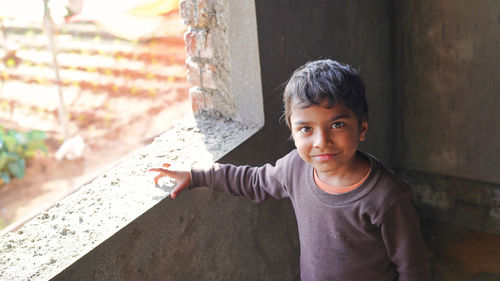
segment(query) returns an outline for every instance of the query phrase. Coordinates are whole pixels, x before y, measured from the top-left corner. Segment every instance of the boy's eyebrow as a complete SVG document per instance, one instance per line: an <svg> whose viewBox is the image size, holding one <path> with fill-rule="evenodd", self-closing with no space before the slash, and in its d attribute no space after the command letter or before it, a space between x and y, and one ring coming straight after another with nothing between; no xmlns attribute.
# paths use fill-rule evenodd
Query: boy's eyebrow
<svg viewBox="0 0 500 281"><path fill-rule="evenodd" d="M346 118L344 119L349 119L351 116L347 114L343 114L343 115L336 116L331 119L332 121L335 120L342 119Z"/></svg>
<svg viewBox="0 0 500 281"><path fill-rule="evenodd" d="M340 119L348 119L352 117L348 114L344 114L342 115L334 116L334 117L330 119L330 121L334 121ZM312 123L309 121L298 120L292 123L295 125L302 125Z"/></svg>
<svg viewBox="0 0 500 281"><path fill-rule="evenodd" d="M295 125L302 125L310 123L311 122L305 121L303 121L299 120L292 123Z"/></svg>

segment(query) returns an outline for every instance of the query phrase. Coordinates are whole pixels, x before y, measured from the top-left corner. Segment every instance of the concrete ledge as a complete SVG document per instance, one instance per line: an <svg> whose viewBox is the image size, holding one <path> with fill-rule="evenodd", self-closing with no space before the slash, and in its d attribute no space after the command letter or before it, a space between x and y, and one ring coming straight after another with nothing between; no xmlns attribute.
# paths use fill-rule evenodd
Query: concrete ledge
<svg viewBox="0 0 500 281"><path fill-rule="evenodd" d="M454 225L492 233L500 234L500 185L497 184L442 175L403 169L397 169L397 174L409 183L412 189L416 205L422 219Z"/></svg>
<svg viewBox="0 0 500 281"><path fill-rule="evenodd" d="M104 173L89 184L82 186L79 190L60 201L54 206L28 222L16 232L8 233L0 237L0 276L6 280L46 280L52 278L143 214L168 196L174 185L173 180L165 178L160 181L159 186L155 186L152 178L153 174L146 174L149 168L158 167L165 162L173 163L173 168L189 167L194 164L201 165L209 165L258 131L259 127L249 127L241 123L218 117L202 115L195 118L187 117L182 120L172 129L154 140L152 144L137 150L117 165Z"/></svg>

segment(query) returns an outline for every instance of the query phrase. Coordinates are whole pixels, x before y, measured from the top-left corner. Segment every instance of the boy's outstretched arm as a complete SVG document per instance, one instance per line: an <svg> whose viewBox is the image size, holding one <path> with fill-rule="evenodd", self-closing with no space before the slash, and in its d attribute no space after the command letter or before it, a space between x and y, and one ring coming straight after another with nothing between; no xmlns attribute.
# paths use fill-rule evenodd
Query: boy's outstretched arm
<svg viewBox="0 0 500 281"><path fill-rule="evenodd" d="M158 172L159 174L154 178L155 184L158 184L158 180L163 177L166 176L170 177L176 180L177 184L171 194L171 199L175 199L182 191L190 186L191 179L191 175L189 171L180 171L168 169L170 166L170 164L164 163L162 166L165 168L154 168L147 170L153 172Z"/></svg>

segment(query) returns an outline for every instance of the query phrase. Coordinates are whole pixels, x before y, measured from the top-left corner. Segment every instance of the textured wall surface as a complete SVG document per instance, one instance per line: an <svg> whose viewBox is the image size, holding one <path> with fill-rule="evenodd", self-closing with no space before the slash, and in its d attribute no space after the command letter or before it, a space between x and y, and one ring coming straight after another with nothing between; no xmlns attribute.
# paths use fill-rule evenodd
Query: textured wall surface
<svg viewBox="0 0 500 281"><path fill-rule="evenodd" d="M175 200L167 199L157 205L61 273L52 280L209 280L298 280L298 242L294 234L294 218L287 215L293 211L286 201L261 203L259 207L245 200L203 189L182 194ZM288 243L291 247L282 247Z"/></svg>
<svg viewBox="0 0 500 281"><path fill-rule="evenodd" d="M413 190L414 197L421 219L447 223L482 231L500 234L500 185L461 178L402 169L397 169L396 171L400 177L410 183Z"/></svg>
<svg viewBox="0 0 500 281"><path fill-rule="evenodd" d="M218 0L184 0L180 2L180 14L187 26L187 30L184 36L185 40L187 57L186 61L187 75L187 80L194 85L190 90L190 94L192 101L193 112L197 113L202 111L215 112L231 118L236 118L238 114L235 104L234 96L230 92L230 83L229 79L230 71L230 66L228 44L228 36L227 25L229 21L228 12L228 6L226 1Z"/></svg>
<svg viewBox="0 0 500 281"><path fill-rule="evenodd" d="M266 119L266 125L258 137L262 138L259 142L265 143L266 136L280 136L273 139L275 148L282 153L289 150L289 146L285 145L289 133L284 123L277 123L283 111L281 96L284 84L296 68L310 60L330 58L350 64L359 69L367 87L366 91L370 109L368 138L362 147L386 162L390 161L391 135L391 76L390 53L390 8L389 1L334 1L328 0L312 1L293 1L293 5L288 0L264 1L256 0L256 4L262 81Z"/></svg>
<svg viewBox="0 0 500 281"><path fill-rule="evenodd" d="M393 35L394 127L395 148L392 153L396 170L412 185L422 218L495 233L500 233L500 118L499 80L500 64L500 1L459 1L442 0L438 1L393 1Z"/></svg>
<svg viewBox="0 0 500 281"><path fill-rule="evenodd" d="M500 184L500 80L498 76L500 69L500 1L467 1L439 0L441 1L394 1L394 59L395 94L397 115L397 150L394 154L397 164L409 169L455 176Z"/></svg>

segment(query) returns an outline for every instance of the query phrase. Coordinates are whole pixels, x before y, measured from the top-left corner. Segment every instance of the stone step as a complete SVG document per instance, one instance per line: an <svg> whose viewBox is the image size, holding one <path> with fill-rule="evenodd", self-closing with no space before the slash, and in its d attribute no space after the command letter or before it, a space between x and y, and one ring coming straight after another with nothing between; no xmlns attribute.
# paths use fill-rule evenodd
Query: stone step
<svg viewBox="0 0 500 281"><path fill-rule="evenodd" d="M112 41L117 40L125 42L130 42L130 40L120 38L104 30L97 25L91 22L78 22L74 23L63 23L55 26L55 30L58 35L70 35L76 38L79 38L83 40L88 40L92 38L98 37L104 40ZM19 21L13 20L3 20L4 31L9 35L14 35L14 34L31 36L37 34L44 34L44 32L41 24L32 22ZM170 24L176 24L172 29L166 31L165 36L166 37L182 38L182 32L179 31L185 27L179 26L182 19L176 19L170 18ZM147 39L137 40L139 42L146 42L152 39L147 37Z"/></svg>
<svg viewBox="0 0 500 281"><path fill-rule="evenodd" d="M147 114L147 110L153 108L153 105L164 107L175 104L180 99L184 99L188 87L187 83L178 83L154 95L129 94L111 95L103 91L83 90L72 87L67 87L63 89L64 100L69 113L69 122L82 128L91 123L104 126L111 123L120 124L120 120L112 120L110 116L119 116L118 112L126 112L127 116L125 121L142 114ZM2 84L0 96L0 124L9 123L16 124L22 128L31 129L31 124L37 124L39 130L48 131L58 130L59 123L58 112L59 97L57 88L53 85L31 85L14 81ZM130 109L131 99L134 107Z"/></svg>
<svg viewBox="0 0 500 281"><path fill-rule="evenodd" d="M92 56L107 57L116 60L125 59L134 61L138 60L152 64L164 64L179 63L184 64L185 53L178 42L164 41L153 41L147 44L141 44L135 45L129 44L107 43L100 43L84 41L80 42L69 40L58 40L57 47L57 51L58 55L65 55L76 56L80 55L85 57ZM8 41L17 45L16 52L19 57L23 54L34 56L51 57L48 47L48 42L44 41L39 38L27 41L27 39L21 36L12 39L15 41ZM0 50L0 57L3 57L5 50Z"/></svg>
<svg viewBox="0 0 500 281"><path fill-rule="evenodd" d="M90 81L102 80L109 81L116 79L122 79L144 81L177 81L186 77L186 71L183 65L178 64L162 65L147 64L140 61L132 61L122 60L117 63L105 58L101 59L95 56L87 59L77 56L70 58L63 56L58 56L61 81L65 81L69 82L85 80ZM14 67L5 67L2 63L0 66L0 79L4 80L15 79L34 82L41 80L46 80L53 81L55 76L51 60L53 59L48 54L36 56L28 58L21 53L19 64Z"/></svg>
<svg viewBox="0 0 500 281"><path fill-rule="evenodd" d="M163 89L161 83L184 80L186 76L184 65L185 52L179 47L178 42L166 42L172 38L155 39L147 43L134 43L121 41L103 42L74 41L72 36L58 38L62 46L57 56L62 84L66 86L73 84L96 89L117 92L152 92ZM8 38L24 44L16 53L15 67L6 67L5 64L0 64L0 79L4 81L16 79L25 83L34 84L54 83L54 73L52 67L52 55L48 52L46 39L42 43L44 35L32 38L28 35L18 34ZM123 88L124 81L136 83L132 86Z"/></svg>
<svg viewBox="0 0 500 281"><path fill-rule="evenodd" d="M160 75L166 65L178 64L183 65L182 60L173 58L167 59L170 61L164 61L161 63L158 61L146 61L129 59L118 57L113 57L102 55L90 55L92 56L67 53L61 53L57 55L57 60L59 65L68 67L75 66L93 68L106 68L130 70L144 72L156 71L161 72L156 74ZM26 60L31 63L36 64L52 64L53 57L50 53L31 50L24 51L22 50L15 53L22 60Z"/></svg>
<svg viewBox="0 0 500 281"><path fill-rule="evenodd" d="M98 34L107 35L111 37L116 38L117 37L103 30L97 25L93 23L89 22L77 22L73 23L69 22L69 23L56 24L55 27L61 34L67 33L71 33L81 35L89 34L91 35ZM13 33L22 34L33 33L43 33L42 23L40 22L29 21L13 19L4 19L3 22L3 27L7 33Z"/></svg>
<svg viewBox="0 0 500 281"><path fill-rule="evenodd" d="M147 42L131 42L118 39L110 40L102 40L98 38L82 40L83 39L68 34L55 36L57 48L59 52L72 52L88 54L113 54L117 53L125 57L160 56L170 55L178 50L180 46L184 46L184 41L182 34L178 37L155 38ZM20 49L25 49L48 50L48 38L46 34L34 34L30 35L22 34L7 34L7 41L13 45L15 45Z"/></svg>
<svg viewBox="0 0 500 281"><path fill-rule="evenodd" d="M112 77L93 74L96 78L92 80L88 73L81 72L78 77L75 75L70 75L74 80L65 80L63 75L62 86L63 92L74 92L89 91L93 93L105 93L110 97L127 96L153 98L179 87L185 87L187 84L185 78L172 76L165 80L153 80L137 79L133 80L122 77L116 79ZM43 99L43 94L49 91L57 92L56 84L52 78L53 76L49 78L41 76L35 77L10 75L8 76L1 76L0 79L2 81L0 95L0 100L4 100L19 99L19 93L32 92L37 92L39 97ZM22 101L28 104L39 104L41 100L35 99L27 99ZM83 78L80 80L75 80L76 78Z"/></svg>
<svg viewBox="0 0 500 281"><path fill-rule="evenodd" d="M149 109L158 107L166 108L181 99L186 100L187 90L190 86L186 81L184 42L182 34L170 34L162 38L156 38L134 42L121 39L100 30L96 25L79 23L60 26L56 41L58 52L57 58L60 69L61 84L66 106L70 115L70 124L81 129L91 126L126 125L119 122L138 119ZM57 107L59 103L58 90L54 77L54 71L52 65L52 56L48 48L48 39L39 26L33 25L17 26L14 24L6 26L7 41L17 46L15 64L8 67L6 63L0 62L0 124L15 124L15 127L30 129L30 124L38 124L40 130L57 133L59 125ZM109 116L118 116L117 112L126 112L127 117L122 120L111 120ZM6 52L0 48L0 58ZM129 104L135 104L132 109Z"/></svg>

